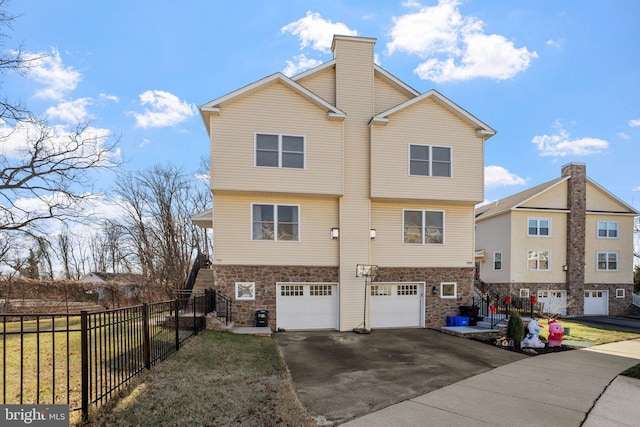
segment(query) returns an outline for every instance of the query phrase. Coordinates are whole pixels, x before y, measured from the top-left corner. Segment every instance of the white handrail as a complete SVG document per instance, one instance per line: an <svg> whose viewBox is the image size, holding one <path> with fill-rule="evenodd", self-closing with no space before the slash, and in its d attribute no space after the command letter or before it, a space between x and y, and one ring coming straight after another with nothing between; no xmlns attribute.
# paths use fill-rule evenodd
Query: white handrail
<svg viewBox="0 0 640 427"><path fill-rule="evenodd" d="M636 306L640 307L640 294L632 293L633 297L633 304Z"/></svg>

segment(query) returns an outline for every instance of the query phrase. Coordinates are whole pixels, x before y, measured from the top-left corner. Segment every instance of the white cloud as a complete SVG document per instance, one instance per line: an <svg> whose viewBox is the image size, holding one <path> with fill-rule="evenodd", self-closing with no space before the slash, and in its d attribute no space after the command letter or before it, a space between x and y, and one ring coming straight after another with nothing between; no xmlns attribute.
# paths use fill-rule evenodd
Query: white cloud
<svg viewBox="0 0 640 427"><path fill-rule="evenodd" d="M287 67L283 70L283 74L290 77L299 73L303 71L314 67L323 64L321 60L307 58L305 54L301 54L293 57L295 58L292 61L288 60L286 61Z"/></svg>
<svg viewBox="0 0 640 427"><path fill-rule="evenodd" d="M640 191L640 186L637 186L633 188L632 191Z"/></svg>
<svg viewBox="0 0 640 427"><path fill-rule="evenodd" d="M484 171L485 177L485 187L495 187L517 185L523 185L527 183L527 180L509 171L503 167L494 165L490 165L485 167Z"/></svg>
<svg viewBox="0 0 640 427"><path fill-rule="evenodd" d="M458 9L459 0L440 0L436 6L423 7L416 12L393 18L393 26L390 32L391 40L386 46L386 53L390 55L397 51L419 56L426 60L413 71L421 78L431 80L438 83L456 80L468 80L480 77L502 80L511 78L529 67L531 60L537 57L537 53L528 51L526 47L516 48L513 43L501 35L484 33L482 21L478 18L461 15ZM416 6L412 1L411 6Z"/></svg>
<svg viewBox="0 0 640 427"><path fill-rule="evenodd" d="M82 77L82 75L72 67L64 65L58 50L56 48L52 48L51 54L24 52L24 59L27 64L26 75L45 87L35 93L36 98L59 100L63 100L69 92L75 90Z"/></svg>
<svg viewBox="0 0 640 427"><path fill-rule="evenodd" d="M564 42L563 40L557 40L549 39L545 44L548 46L557 48L562 47L562 46Z"/></svg>
<svg viewBox="0 0 640 427"><path fill-rule="evenodd" d="M640 127L640 119L632 119L634 120L629 120L628 125L631 127Z"/></svg>
<svg viewBox="0 0 640 427"><path fill-rule="evenodd" d="M53 119L57 119L67 123L73 123L84 122L92 118L86 107L92 105L92 98L79 98L74 101L62 102L56 106L50 107L45 112L48 118Z"/></svg>
<svg viewBox="0 0 640 427"><path fill-rule="evenodd" d="M144 128L173 126L183 122L196 114L197 109L194 105L181 100L176 96L168 92L157 90L149 90L139 95L141 105L148 106L143 113L129 112L136 118L136 126Z"/></svg>
<svg viewBox="0 0 640 427"><path fill-rule="evenodd" d="M554 128L554 133L550 135L544 135L536 136L532 139L532 143L536 145L539 151L541 156L564 157L569 155L584 156L595 154L605 151L608 147L608 142L599 138L587 137L572 139L568 131L564 129L559 121L556 121L553 126Z"/></svg>
<svg viewBox="0 0 640 427"><path fill-rule="evenodd" d="M329 20L323 19L319 13L315 12L307 11L305 17L288 24L281 28L282 34L287 32L299 37L301 50L309 46L314 50L320 51L324 53L330 52L331 45L335 34L342 35L357 35L357 31L349 29L347 25L340 22L334 23Z"/></svg>
<svg viewBox="0 0 640 427"><path fill-rule="evenodd" d="M113 95L105 94L106 93L103 93L99 94L100 99L108 100L113 102L117 103L119 102L119 98L117 96Z"/></svg>
<svg viewBox="0 0 640 427"><path fill-rule="evenodd" d="M152 141L147 138L143 138L142 142L137 146L140 148L142 148L149 144Z"/></svg>
<svg viewBox="0 0 640 427"><path fill-rule="evenodd" d="M616 135L620 138L626 140L630 140L631 138L632 137L624 132L617 132Z"/></svg>

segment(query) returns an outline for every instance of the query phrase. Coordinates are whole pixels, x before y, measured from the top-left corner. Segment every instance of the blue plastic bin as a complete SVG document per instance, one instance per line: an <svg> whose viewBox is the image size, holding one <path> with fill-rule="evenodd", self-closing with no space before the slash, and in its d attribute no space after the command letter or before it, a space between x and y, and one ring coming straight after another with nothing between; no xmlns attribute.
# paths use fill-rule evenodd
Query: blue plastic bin
<svg viewBox="0 0 640 427"><path fill-rule="evenodd" d="M469 326L469 322L470 318L469 317L461 316L453 316L454 318L454 326Z"/></svg>
<svg viewBox="0 0 640 427"><path fill-rule="evenodd" d="M455 321L454 317L457 317L455 316L446 316L446 326L455 326Z"/></svg>

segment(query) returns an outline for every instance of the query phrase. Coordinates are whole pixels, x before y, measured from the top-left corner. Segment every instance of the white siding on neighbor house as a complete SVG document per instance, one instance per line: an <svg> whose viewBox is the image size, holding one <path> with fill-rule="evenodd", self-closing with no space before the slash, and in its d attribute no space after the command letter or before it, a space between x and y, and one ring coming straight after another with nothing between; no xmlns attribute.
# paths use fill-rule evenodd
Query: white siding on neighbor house
<svg viewBox="0 0 640 427"><path fill-rule="evenodd" d="M482 280L488 283L508 283L510 280L510 266L513 261L511 257L511 225L509 212L477 223L476 238L475 244L476 250L485 250L485 257L481 260L480 271L480 276ZM494 271L493 266L493 254L496 252L502 252L502 271Z"/></svg>
<svg viewBox="0 0 640 427"><path fill-rule="evenodd" d="M474 267L474 211L473 206L464 206L428 203L372 202L372 228L376 229L376 238L372 243L372 263L387 267ZM415 210L444 211L444 244L405 244L403 237L403 209Z"/></svg>
<svg viewBox="0 0 640 427"><path fill-rule="evenodd" d="M220 265L290 265L313 266L338 266L338 240L331 239L330 229L338 226L338 199L259 194L233 194L223 193L215 195L214 206L214 263ZM300 241L252 241L251 215L252 203L299 205L299 231Z"/></svg>
<svg viewBox="0 0 640 427"><path fill-rule="evenodd" d="M340 330L349 330L362 326L364 301L363 288L364 279L355 277L356 264L370 264L370 217L369 178L370 168L368 160L370 155L368 122L373 115L373 40L350 40L335 38L334 56L337 60L336 71L336 106L347 114L344 123L344 195L340 200Z"/></svg>
<svg viewBox="0 0 640 427"><path fill-rule="evenodd" d="M342 195L342 122L328 119L326 111L283 84L275 82L232 103L223 105L219 116L211 115L211 190L238 191L285 192L305 194ZM270 133L305 136L305 169L255 167L255 133Z"/></svg>
<svg viewBox="0 0 640 427"><path fill-rule="evenodd" d="M442 106L428 98L423 101L402 109L390 116L388 124L372 124L371 137L372 154L371 159L371 194L372 198L456 201L472 204L482 202L484 193L484 144L482 138L476 136L476 129ZM452 169L452 177L409 176L409 144L411 144L451 147Z"/></svg>
<svg viewBox="0 0 640 427"><path fill-rule="evenodd" d="M586 221L585 264L585 283L590 284L596 283L609 284L613 283L622 284L633 284L633 216L629 216L608 214L587 214ZM597 251L612 252L618 252L618 271L597 271ZM618 222L618 238L597 238L597 221L614 221Z"/></svg>
<svg viewBox="0 0 640 427"><path fill-rule="evenodd" d="M596 212L629 213L629 208L618 201L611 195L604 192L595 185L588 181L587 182L586 189L587 199L586 210Z"/></svg>
<svg viewBox="0 0 640 427"><path fill-rule="evenodd" d="M511 216L512 249L511 254L511 280L516 282L531 283L561 283L566 281L566 274L562 268L566 263L566 232L567 214L562 212L528 211L512 211ZM528 270L528 250L550 250L550 270ZM547 237L537 236L528 236L528 222L529 218L547 218L551 220L551 235Z"/></svg>
<svg viewBox="0 0 640 427"><path fill-rule="evenodd" d="M568 188L567 181L564 181L534 197L528 201L519 205L520 208L529 208L560 209L567 209L567 199L568 201L567 192Z"/></svg>

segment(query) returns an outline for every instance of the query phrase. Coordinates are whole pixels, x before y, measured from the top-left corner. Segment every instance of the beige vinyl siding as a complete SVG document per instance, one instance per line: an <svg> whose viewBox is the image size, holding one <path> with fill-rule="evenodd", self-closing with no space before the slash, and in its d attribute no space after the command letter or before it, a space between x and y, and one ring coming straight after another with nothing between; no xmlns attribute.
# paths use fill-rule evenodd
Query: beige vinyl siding
<svg viewBox="0 0 640 427"><path fill-rule="evenodd" d="M369 161L369 130L367 124L373 114L373 41L357 41L335 38L334 56L337 61L336 70L336 106L347 114L344 123L344 195L340 201L340 227L341 231L340 248L340 330L349 330L362 326L364 301L363 288L364 279L355 277L356 264L370 264L370 238Z"/></svg>
<svg viewBox="0 0 640 427"><path fill-rule="evenodd" d="M388 81L376 75L374 82L375 84L374 88L375 96L375 114L380 113L388 110L410 99L404 92L402 92L396 87L388 83Z"/></svg>
<svg viewBox="0 0 640 427"><path fill-rule="evenodd" d="M586 219L585 268L585 283L589 284L594 283L611 284L609 283L629 284L633 283L633 216L628 216L605 214L587 214ZM606 271L597 271L597 251L618 252L618 272ZM618 222L618 238L597 238L597 221L614 221Z"/></svg>
<svg viewBox="0 0 640 427"><path fill-rule="evenodd" d="M420 203L372 202L372 227L376 229L376 239L371 243L373 264L388 267L472 267L474 263L474 211L473 207L427 203ZM403 210L444 211L444 244L404 244L403 235Z"/></svg>
<svg viewBox="0 0 640 427"><path fill-rule="evenodd" d="M478 203L483 200L484 164L483 140L475 135L475 129L446 109L429 98L392 114L387 125L378 124L372 125L371 198L410 199L425 199L471 203ZM417 144L452 147L452 177L409 176L409 144Z"/></svg>
<svg viewBox="0 0 640 427"><path fill-rule="evenodd" d="M587 211L604 212L622 212L629 213L629 208L615 200L616 199L588 181L587 182L586 189L587 205L586 207Z"/></svg>
<svg viewBox="0 0 640 427"><path fill-rule="evenodd" d="M338 226L338 200L334 198L271 196L263 194L245 195L223 193L215 195L214 212L214 255L216 264L238 265L289 265L312 266L338 266L338 240L330 238L330 229ZM252 203L299 205L299 230L300 242L285 241L252 241L251 215Z"/></svg>
<svg viewBox="0 0 640 427"><path fill-rule="evenodd" d="M566 274L561 267L566 264L566 230L567 214L555 212L523 212L513 211L511 215L512 255L511 266L512 271L511 280L516 282L547 283L557 283L566 281ZM550 270L528 271L528 250L550 250ZM528 218L549 218L551 222L551 235L547 237L535 236L528 236Z"/></svg>
<svg viewBox="0 0 640 427"><path fill-rule="evenodd" d="M475 244L476 250L485 250L485 257L481 261L480 272L480 276L485 282L492 283L508 283L510 280L510 265L513 261L511 257L511 223L509 214L503 214L477 223L476 240ZM502 271L494 271L493 266L493 257L495 252L502 252Z"/></svg>
<svg viewBox="0 0 640 427"><path fill-rule="evenodd" d="M335 67L330 67L299 80L296 81L298 83L318 96L322 98L330 104L335 105Z"/></svg>
<svg viewBox="0 0 640 427"><path fill-rule="evenodd" d="M211 116L211 180L212 190L239 191L281 192L307 194L336 195L342 194L342 122L328 120L326 111L289 88L279 83L274 83L259 91L223 106L219 116ZM254 166L255 133L270 133L305 136L305 169L297 169L258 167Z"/></svg>
<svg viewBox="0 0 640 427"><path fill-rule="evenodd" d="M557 209L567 209L567 188L568 190L567 180L544 192L535 196L530 200L520 205L521 208L534 208Z"/></svg>

